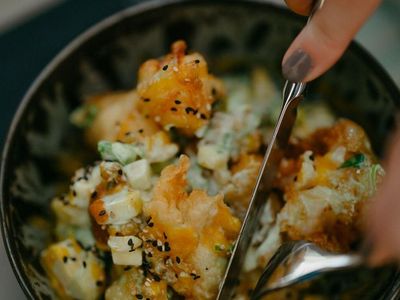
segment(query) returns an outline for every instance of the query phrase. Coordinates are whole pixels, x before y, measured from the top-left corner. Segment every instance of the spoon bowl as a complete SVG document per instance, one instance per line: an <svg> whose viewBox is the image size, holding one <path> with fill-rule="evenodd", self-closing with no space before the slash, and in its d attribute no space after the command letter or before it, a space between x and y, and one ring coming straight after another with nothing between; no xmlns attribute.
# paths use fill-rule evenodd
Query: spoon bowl
<svg viewBox="0 0 400 300"><path fill-rule="evenodd" d="M329 272L334 272L346 269L358 268L364 265L365 261L362 255L357 253L349 254L336 254L323 250L313 243L305 241L292 241L284 244L280 247L268 264L259 280L253 293L252 300L260 299L265 295L276 290L286 288Z"/></svg>

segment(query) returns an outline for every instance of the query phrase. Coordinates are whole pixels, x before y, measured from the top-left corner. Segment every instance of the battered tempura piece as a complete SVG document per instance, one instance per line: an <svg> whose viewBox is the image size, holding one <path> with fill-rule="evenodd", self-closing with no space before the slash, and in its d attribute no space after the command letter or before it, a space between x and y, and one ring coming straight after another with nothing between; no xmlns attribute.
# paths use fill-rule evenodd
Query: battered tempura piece
<svg viewBox="0 0 400 300"><path fill-rule="evenodd" d="M186 54L186 44L182 41L176 41L171 48L171 53L158 60L154 59L148 61L143 64L139 71L138 93L140 97L138 108L143 115L149 116L164 127L168 128L172 126L178 128L182 132L188 135L192 135L203 126L207 124L211 116L212 103L223 96L225 92L221 81L209 74L207 64L203 56L198 53Z"/></svg>
<svg viewBox="0 0 400 300"><path fill-rule="evenodd" d="M146 252L151 254L146 257L149 263L157 274L169 284L179 294L185 296L185 299L214 299L217 293L219 283L223 275L232 244L235 240L240 228L240 221L232 215L231 210L224 204L222 195L211 197L201 190L197 190L187 193L187 185L186 176L189 166L189 158L181 155L178 165L172 165L163 170L160 179L155 188L153 200L144 206L144 212L148 217L148 226L140 236L145 243L144 248Z"/></svg>
<svg viewBox="0 0 400 300"><path fill-rule="evenodd" d="M154 121L141 115L137 110L136 106L138 102L138 96L135 90L127 92L122 92L106 94L95 96L87 100L86 104L82 107L74 112L72 116L72 121L80 126L85 128L85 138L89 145L96 146L100 140L117 141L122 141L128 143L139 141L158 132L160 129Z"/></svg>
<svg viewBox="0 0 400 300"><path fill-rule="evenodd" d="M361 233L359 222L363 208L375 191L376 181L382 177L383 171L380 166L376 164L376 160L372 152L369 141L363 129L352 121L346 120L340 120L330 128L318 130L307 139L301 142L309 149L300 156L293 165L298 167L291 176L287 173L285 178L292 178L292 181L282 181L282 187L284 191L286 203L279 215L281 233L286 234L289 239L295 240L306 239L316 243L325 249L342 252L349 251L351 244L357 240ZM284 164L291 164L287 160Z"/></svg>
<svg viewBox="0 0 400 300"><path fill-rule="evenodd" d="M168 300L167 290L167 286L166 282L162 280L158 281L152 280L147 279L138 269L131 268L127 268L119 279L114 282L107 290L105 296L105 300L130 299L141 299L164 300Z"/></svg>

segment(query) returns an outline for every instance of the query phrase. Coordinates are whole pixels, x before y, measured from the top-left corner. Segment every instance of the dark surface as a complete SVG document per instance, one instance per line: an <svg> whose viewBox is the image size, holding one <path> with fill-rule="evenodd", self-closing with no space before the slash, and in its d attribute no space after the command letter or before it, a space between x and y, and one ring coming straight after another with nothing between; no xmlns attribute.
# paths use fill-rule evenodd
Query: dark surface
<svg viewBox="0 0 400 300"><path fill-rule="evenodd" d="M117 11L144 0L67 0L52 9L9 31L0 35L0 131L0 145L2 145L13 115L20 101L32 82L49 61L66 45L78 35L94 24Z"/></svg>

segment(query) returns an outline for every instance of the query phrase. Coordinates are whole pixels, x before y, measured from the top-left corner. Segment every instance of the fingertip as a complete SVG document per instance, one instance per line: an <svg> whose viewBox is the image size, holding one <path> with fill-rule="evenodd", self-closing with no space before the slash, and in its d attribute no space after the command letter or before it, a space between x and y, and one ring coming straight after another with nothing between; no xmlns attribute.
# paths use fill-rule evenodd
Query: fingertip
<svg viewBox="0 0 400 300"><path fill-rule="evenodd" d="M386 247L379 246L375 248L367 258L367 264L371 267L376 267L384 265L389 263L393 260L393 256L391 251Z"/></svg>
<svg viewBox="0 0 400 300"><path fill-rule="evenodd" d="M317 12L313 18L301 32L297 37L283 58L282 71L287 79L292 78L301 79L302 82L307 82L312 80L326 72L341 56L351 41L353 37L359 28L376 7L380 0L373 0L360 7L362 0L357 0L350 2L346 0L339 0L335 1L326 1L323 7ZM299 48L307 54L310 59L310 67L308 73L292 77L291 75L297 72L297 70L288 71L286 63ZM292 7L300 2L300 0L287 0L287 3Z"/></svg>
<svg viewBox="0 0 400 300"><path fill-rule="evenodd" d="M309 15L309 14L311 10L313 1L311 0L285 0L286 3L289 8L296 13L300 15L306 16Z"/></svg>

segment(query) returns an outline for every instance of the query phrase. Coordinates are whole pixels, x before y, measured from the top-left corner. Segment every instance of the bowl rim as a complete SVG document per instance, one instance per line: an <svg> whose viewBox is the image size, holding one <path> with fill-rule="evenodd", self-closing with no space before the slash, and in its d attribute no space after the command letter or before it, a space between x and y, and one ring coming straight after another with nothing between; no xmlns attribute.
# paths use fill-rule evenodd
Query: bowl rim
<svg viewBox="0 0 400 300"><path fill-rule="evenodd" d="M214 5L229 4L267 7L282 15L300 20L305 20L304 17L299 16L292 13L286 8L280 4L263 0L221 0L217 1L209 0L143 0L141 2L125 8L113 14L94 24L71 40L40 72L31 84L23 96L13 117L4 141L0 164L0 205L1 231L3 242L7 256L15 276L25 295L30 299L36 299L35 293L23 269L22 265L18 260L13 250L17 249L15 241L11 238L16 235L13 227L8 222L9 208L9 199L5 201L5 174L8 167L8 160L10 153L10 148L13 141L21 119L26 113L28 106L36 92L61 63L88 41L105 30L114 26L126 19L134 17L139 14L161 9L167 7L196 4L201 5ZM395 105L400 107L400 93L399 89L383 66L379 63L375 57L356 41L352 41L347 50L359 56L361 60L368 62L368 68L372 70L384 83L386 89L393 99L399 99Z"/></svg>

